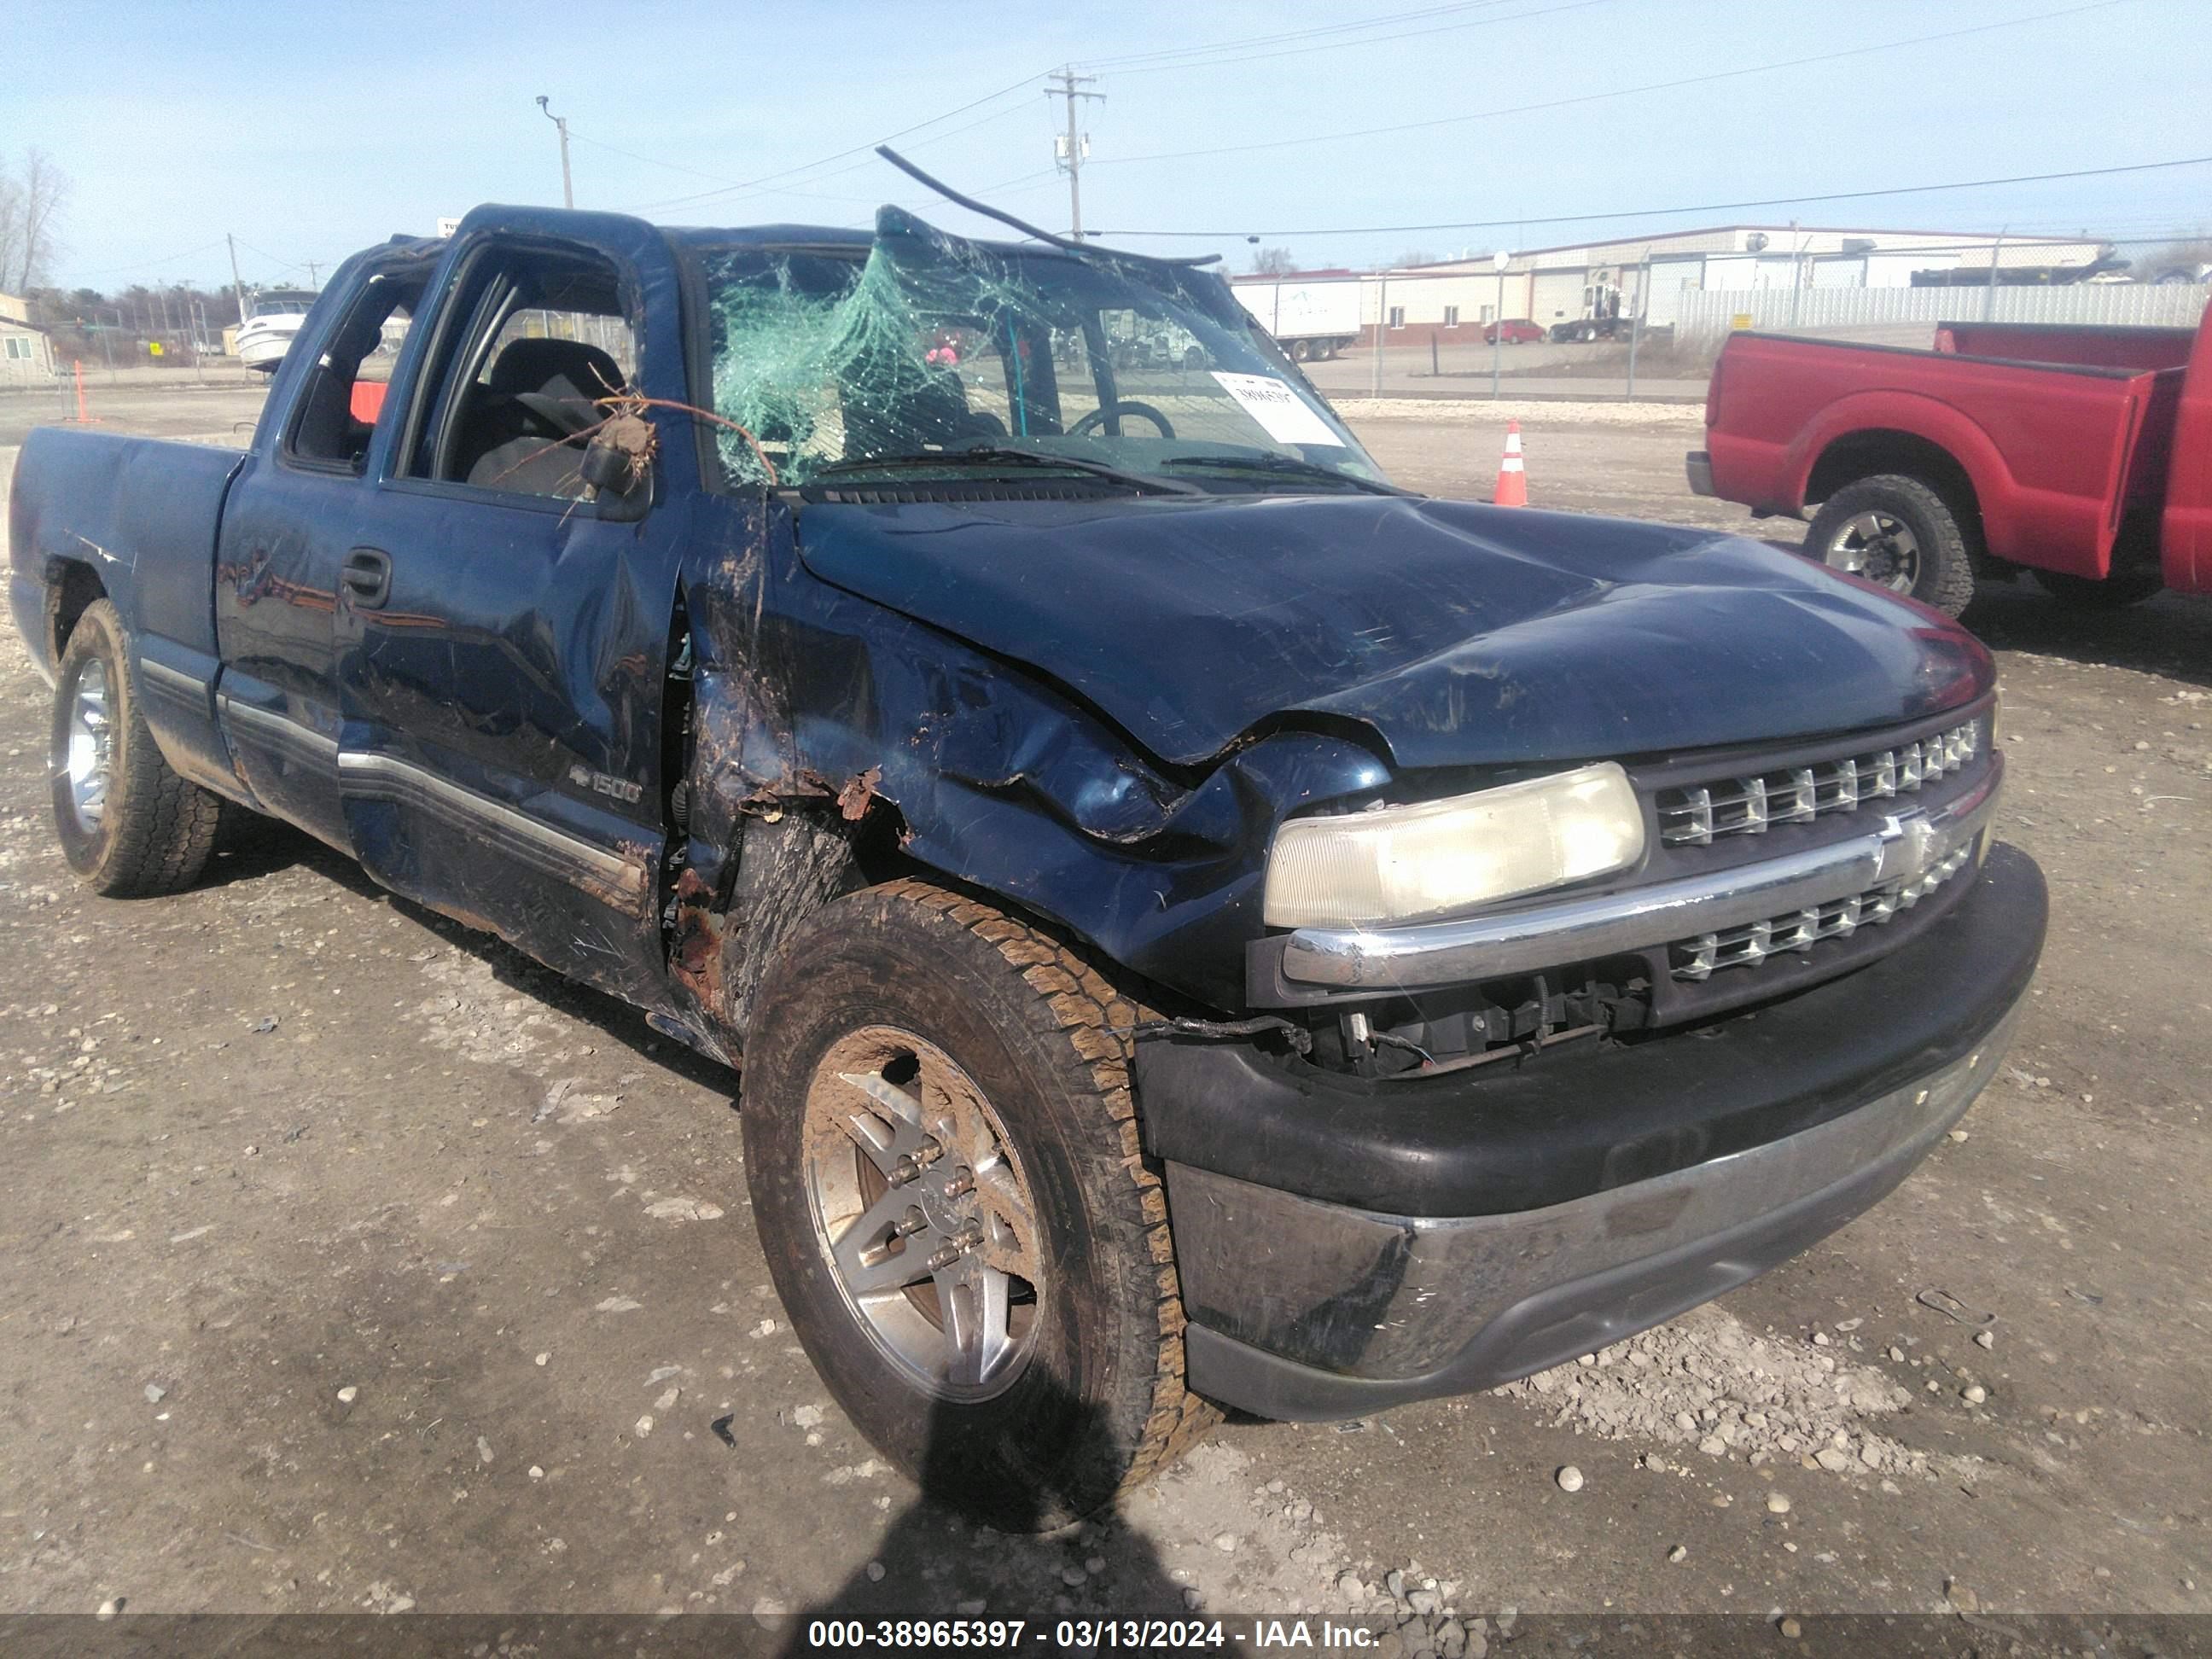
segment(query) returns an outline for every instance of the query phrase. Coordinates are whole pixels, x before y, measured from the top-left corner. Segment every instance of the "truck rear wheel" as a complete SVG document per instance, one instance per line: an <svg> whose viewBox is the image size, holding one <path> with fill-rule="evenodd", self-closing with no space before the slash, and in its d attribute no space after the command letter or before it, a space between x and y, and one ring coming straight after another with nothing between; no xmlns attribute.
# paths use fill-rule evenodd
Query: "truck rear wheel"
<svg viewBox="0 0 2212 1659"><path fill-rule="evenodd" d="M1833 492L1814 519L1802 544L1805 554L1833 568L1846 571L1956 617L1972 602L1974 585L1966 533L1950 506L1934 488L1916 477L1893 474L1863 477Z"/></svg>
<svg viewBox="0 0 2212 1659"><path fill-rule="evenodd" d="M745 1046L741 1123L750 1188L774 1280L806 1352L855 1426L934 1498L1007 1529L1040 1529L1093 1511L1170 1462L1218 1419L1183 1383L1183 1322L1162 1184L1141 1154L1127 1073L1136 1008L1064 946L991 907L921 882L902 881L852 895L825 907L792 935L764 980Z"/></svg>
<svg viewBox="0 0 2212 1659"><path fill-rule="evenodd" d="M222 799L172 772L143 720L125 630L112 603L102 599L86 608L71 633L58 667L49 768L57 830L68 862L89 888L108 896L141 896L179 891L196 882L217 841Z"/></svg>

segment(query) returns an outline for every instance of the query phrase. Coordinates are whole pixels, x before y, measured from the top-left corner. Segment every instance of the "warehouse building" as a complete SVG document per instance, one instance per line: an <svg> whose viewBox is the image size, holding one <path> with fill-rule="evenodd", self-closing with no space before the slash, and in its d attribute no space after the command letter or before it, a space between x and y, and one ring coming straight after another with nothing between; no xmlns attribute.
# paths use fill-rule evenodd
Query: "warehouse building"
<svg viewBox="0 0 2212 1659"><path fill-rule="evenodd" d="M1684 292L1754 292L1792 289L1890 289L1989 284L1993 270L1999 285L2075 283L2118 264L2109 245L2092 238L2058 240L1990 234L1735 225L1516 252L1499 271L1492 256L1360 274L1363 331L1369 339L1380 316L1395 337L1475 338L1494 317L1531 321L1545 328L1577 319L1643 313L1652 326L1672 325Z"/></svg>

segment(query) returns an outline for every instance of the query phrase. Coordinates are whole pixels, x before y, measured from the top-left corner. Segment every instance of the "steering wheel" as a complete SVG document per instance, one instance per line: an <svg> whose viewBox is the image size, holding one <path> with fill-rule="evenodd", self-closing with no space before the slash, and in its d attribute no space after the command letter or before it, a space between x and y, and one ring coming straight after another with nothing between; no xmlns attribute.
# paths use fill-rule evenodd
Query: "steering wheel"
<svg viewBox="0 0 2212 1659"><path fill-rule="evenodd" d="M1086 435L1108 419L1117 420L1125 414L1133 414L1154 423L1163 439L1173 440L1176 434L1167 417L1150 404L1137 400L1119 399L1099 406L1079 418L1066 433L1070 437Z"/></svg>

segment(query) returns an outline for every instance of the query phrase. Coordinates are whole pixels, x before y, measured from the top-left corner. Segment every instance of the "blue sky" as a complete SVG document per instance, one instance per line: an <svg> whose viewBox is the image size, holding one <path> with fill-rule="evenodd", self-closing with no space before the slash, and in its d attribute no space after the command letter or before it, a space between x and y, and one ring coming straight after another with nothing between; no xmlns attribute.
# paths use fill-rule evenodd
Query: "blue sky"
<svg viewBox="0 0 2212 1659"><path fill-rule="evenodd" d="M247 281L295 279L393 231L422 232L482 201L559 201L557 142L534 96L571 119L577 204L687 223L862 223L876 202L915 204L951 229L979 227L867 155L810 167L827 155L935 119L899 143L921 164L1052 228L1066 228L1068 196L1050 149L1060 106L1043 95L1043 72L1071 61L1108 99L1085 106L1085 220L1094 230L1230 232L1196 240L1127 240L1148 251L1219 252L1243 269L1249 229L1313 266L1740 221L2157 236L2212 225L2212 167L1825 205L1657 217L1661 207L2066 171L2212 154L2205 112L2212 6L2199 0L2129 0L2075 11L2081 0L1396 0L1104 5L810 3L649 4L99 3L14 9L0 98L0 150L43 146L75 179L58 274L67 285L228 277L222 234L236 232ZM1661 90L1632 88L1991 25L1985 33ZM1514 220L1512 228L1349 233L1345 228ZM1542 216L1622 212L1583 228L1528 225ZM1302 33L1376 17L1399 20L1328 35ZM1256 44L1193 59L1190 48L1247 40ZM1441 123L1391 135L1338 136L1410 123Z"/></svg>

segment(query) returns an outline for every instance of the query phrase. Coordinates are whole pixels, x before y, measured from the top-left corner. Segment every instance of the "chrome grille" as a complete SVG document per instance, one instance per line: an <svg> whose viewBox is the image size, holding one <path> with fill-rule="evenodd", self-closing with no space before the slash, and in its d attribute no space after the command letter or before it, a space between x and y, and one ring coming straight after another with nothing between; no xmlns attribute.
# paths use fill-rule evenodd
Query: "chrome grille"
<svg viewBox="0 0 2212 1659"><path fill-rule="evenodd" d="M1672 975L1677 980L1702 981L1727 968L1755 966L1775 954L1807 951L1819 940L1850 936L1861 927L1886 924L1942 884L1972 862L1978 837L1972 838L1951 851L1911 881L1863 891L1811 908L1678 941L1670 945Z"/></svg>
<svg viewBox="0 0 2212 1659"><path fill-rule="evenodd" d="M1765 833L1776 824L1811 821L1824 813L1854 811L1863 802L1910 793L1965 766L1981 749L1980 721L1975 720L1910 744L1817 762L1812 765L1662 789L1656 797L1662 841L1670 846L1709 844L1720 836Z"/></svg>

